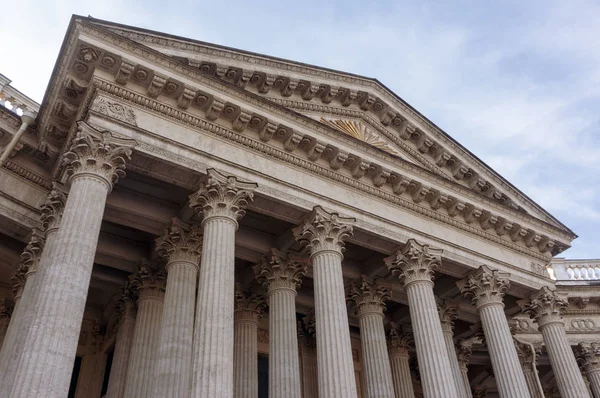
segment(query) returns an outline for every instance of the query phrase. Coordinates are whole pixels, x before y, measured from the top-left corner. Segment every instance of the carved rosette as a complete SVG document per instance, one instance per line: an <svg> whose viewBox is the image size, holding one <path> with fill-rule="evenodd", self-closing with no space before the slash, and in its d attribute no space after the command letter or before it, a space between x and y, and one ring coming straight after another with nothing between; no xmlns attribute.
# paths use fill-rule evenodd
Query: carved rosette
<svg viewBox="0 0 600 398"><path fill-rule="evenodd" d="M198 191L190 196L190 207L198 214L203 214L203 223L209 219L215 217L223 217L234 221L237 226L237 221L244 216L248 203L252 201L254 194L254 190L258 187L255 183L240 181L236 177L224 175L213 169L208 169L206 179Z"/></svg>
<svg viewBox="0 0 600 398"><path fill-rule="evenodd" d="M267 255L263 259L260 264L256 265L254 269L257 280L267 291L269 295L274 291L281 289L291 290L295 292L300 287L302 278L306 275L307 269L307 264L299 258L293 255L281 252L275 249L271 249Z"/></svg>
<svg viewBox="0 0 600 398"><path fill-rule="evenodd" d="M538 291L532 294L529 299L517 301L523 311L535 320L540 328L548 324L555 323L559 323L564 324L560 311L568 306L568 302L566 297L560 294L555 290L551 290L547 287L543 287Z"/></svg>
<svg viewBox="0 0 600 398"><path fill-rule="evenodd" d="M117 183L118 179L125 176L125 168L126 164L130 159L133 147L138 143L134 140L126 139L115 137L109 131L99 132L84 122L80 121L78 124L78 131L70 146L69 150L64 154L63 163L66 168L66 172L71 176L71 180L77 176L84 175L92 175L100 178L105 181L110 190L113 184Z"/></svg>
<svg viewBox="0 0 600 398"><path fill-rule="evenodd" d="M462 341L457 344L456 349L457 359L461 370L466 370L470 361L472 353L472 344Z"/></svg>
<svg viewBox="0 0 600 398"><path fill-rule="evenodd" d="M264 297L256 293L249 289L243 289L240 284L236 284L234 310L236 323L238 321L247 321L258 322L259 317L266 307Z"/></svg>
<svg viewBox="0 0 600 398"><path fill-rule="evenodd" d="M435 270L441 266L441 256L442 250L431 248L427 245L420 245L415 239L409 239L403 248L391 256L385 259L386 265L393 275L398 276L399 280L406 287L415 282L427 282L432 283Z"/></svg>
<svg viewBox="0 0 600 398"><path fill-rule="evenodd" d="M439 302L437 306L441 324L443 332L453 333L454 323L458 316L458 308L457 304L448 300L444 300Z"/></svg>
<svg viewBox="0 0 600 398"><path fill-rule="evenodd" d="M62 215L67 198L65 192L57 183L53 183L53 188L48 194L45 202L41 207L41 222L46 233L54 229L58 229L62 216Z"/></svg>
<svg viewBox="0 0 600 398"><path fill-rule="evenodd" d="M160 256L166 259L167 263L166 269L168 271L170 263L179 262L186 262L191 263L198 267L201 257L202 251L203 235L201 229L198 225L188 225L177 219L173 219L171 227L165 231L163 235L155 240L156 244L156 250Z"/></svg>
<svg viewBox="0 0 600 398"><path fill-rule="evenodd" d="M130 286L139 300L150 299L163 299L166 285L166 273L162 267L156 266L152 266L147 260L143 260L138 267L137 272L130 277Z"/></svg>
<svg viewBox="0 0 600 398"><path fill-rule="evenodd" d="M394 322L389 322L387 329L387 343L390 356L399 356L401 355L408 356L410 351L413 349L414 341L412 334Z"/></svg>
<svg viewBox="0 0 600 398"><path fill-rule="evenodd" d="M509 278L510 274L493 270L483 264L479 269L471 273L464 279L456 283L464 296L472 298L472 303L479 309L487 305L494 304L499 304L503 305L503 298L505 290L509 287L510 283Z"/></svg>
<svg viewBox="0 0 600 398"><path fill-rule="evenodd" d="M382 316L385 309L385 301L391 297L391 293L390 286L388 286L379 280L374 280L365 275L362 275L360 281L352 283L348 288L347 297L348 300L354 302L356 314L359 318L366 315L373 314Z"/></svg>
<svg viewBox="0 0 600 398"><path fill-rule="evenodd" d="M352 236L353 230L352 224L356 221L354 218L340 216L338 213L329 213L320 206L315 206L311 214L305 219L303 224L293 229L294 236L299 243L306 246L310 251L312 256L325 251L332 251L341 255L344 250L344 240Z"/></svg>
<svg viewBox="0 0 600 398"><path fill-rule="evenodd" d="M575 349L575 354L577 361L580 366L582 370L588 373L596 371L600 371L600 343L579 343Z"/></svg>

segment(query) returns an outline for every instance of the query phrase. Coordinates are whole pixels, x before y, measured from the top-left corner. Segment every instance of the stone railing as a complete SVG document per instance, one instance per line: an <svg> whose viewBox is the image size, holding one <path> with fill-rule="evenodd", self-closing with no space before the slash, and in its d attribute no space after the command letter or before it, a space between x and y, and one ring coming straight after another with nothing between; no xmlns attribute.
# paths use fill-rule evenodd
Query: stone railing
<svg viewBox="0 0 600 398"><path fill-rule="evenodd" d="M28 111L38 113L40 105L10 85L11 81L0 73L0 105L11 110L19 115L22 115L23 111Z"/></svg>
<svg viewBox="0 0 600 398"><path fill-rule="evenodd" d="M562 258L554 258L551 263L557 283L558 284L600 284L600 259L570 260Z"/></svg>

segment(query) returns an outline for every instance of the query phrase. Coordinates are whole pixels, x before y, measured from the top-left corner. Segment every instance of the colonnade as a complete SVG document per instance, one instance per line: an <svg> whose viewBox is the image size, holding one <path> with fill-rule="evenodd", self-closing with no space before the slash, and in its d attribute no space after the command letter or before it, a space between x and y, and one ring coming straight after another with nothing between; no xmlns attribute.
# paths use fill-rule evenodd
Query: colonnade
<svg viewBox="0 0 600 398"><path fill-rule="evenodd" d="M166 268L143 262L132 277L119 302L121 318L118 328L108 397L168 397L255 398L258 394L255 371L257 322L265 303L255 294L234 285L235 233L257 186L211 169L199 190L189 197L190 206L202 219L201 225L188 225L176 219L156 244L158 254L166 260ZM424 397L470 397L463 352L456 353L452 335L453 309L446 303L437 302L433 292L435 271L441 266L441 251L411 239L384 261L392 274L397 276L408 297L412 334L397 325L392 325L386 338L383 313L391 288L382 281L364 277L348 289L344 285L342 263L345 240L352 235L354 220L318 207L294 231L295 238L310 253L308 261L273 249L255 269L256 281L265 289L269 312L269 386L271 398L300 397L303 389L296 320L295 295L310 261L313 271L318 392L322 398L357 397L346 301L352 301L359 319L366 397L414 397L408 362L408 348L414 342ZM53 189L44 208L44 234L37 234L28 247L38 257L24 275L22 292L3 343L0 361L2 396L21 398L37 396L64 398L67 394L107 195L123 173L136 142L101 133L80 121L78 132L64 158L70 185L68 195ZM474 302L480 317L501 397L531 397L503 310L503 297L510 275L482 266L459 283L460 290ZM583 398L588 395L559 315L566 302L554 291L544 288L519 304L540 326L562 396ZM598 391L598 370L589 359L591 389ZM579 350L590 359L591 347Z"/></svg>

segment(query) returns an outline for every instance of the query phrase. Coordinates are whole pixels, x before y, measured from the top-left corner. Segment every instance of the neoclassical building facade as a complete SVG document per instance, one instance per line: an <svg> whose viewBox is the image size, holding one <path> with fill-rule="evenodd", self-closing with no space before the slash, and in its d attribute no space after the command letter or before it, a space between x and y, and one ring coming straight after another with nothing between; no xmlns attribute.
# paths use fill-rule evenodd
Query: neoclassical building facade
<svg viewBox="0 0 600 398"><path fill-rule="evenodd" d="M576 237L574 233L377 80L86 17L73 16L41 106L0 78L0 304L0 396L14 398L38 397L351 398L600 397L600 260L567 260L558 257Z"/></svg>

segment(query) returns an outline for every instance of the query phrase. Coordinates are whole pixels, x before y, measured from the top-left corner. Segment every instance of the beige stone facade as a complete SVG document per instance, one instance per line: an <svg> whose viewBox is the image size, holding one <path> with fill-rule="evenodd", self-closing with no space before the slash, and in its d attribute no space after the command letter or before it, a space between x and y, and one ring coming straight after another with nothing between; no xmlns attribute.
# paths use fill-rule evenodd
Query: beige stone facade
<svg viewBox="0 0 600 398"><path fill-rule="evenodd" d="M376 80L90 18L73 16L42 104L35 104L0 75L0 251L0 395L4 397L160 397L271 398L518 397L597 397L600 390L600 260L557 259L577 235Z"/></svg>

